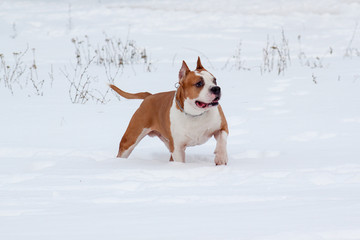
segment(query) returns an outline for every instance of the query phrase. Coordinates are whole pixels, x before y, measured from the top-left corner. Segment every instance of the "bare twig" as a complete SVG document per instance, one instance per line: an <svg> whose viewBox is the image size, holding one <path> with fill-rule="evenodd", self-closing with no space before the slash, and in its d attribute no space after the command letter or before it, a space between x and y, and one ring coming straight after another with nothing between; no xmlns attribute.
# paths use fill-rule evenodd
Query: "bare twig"
<svg viewBox="0 0 360 240"><path fill-rule="evenodd" d="M301 65L309 67L313 69L316 68L322 68L324 67L323 60L326 57L333 54L333 48L331 47L329 47L327 51L321 56L308 57L302 49L301 36L300 34L298 37L299 48L299 52L298 57Z"/></svg>
<svg viewBox="0 0 360 240"><path fill-rule="evenodd" d="M37 71L37 67L35 59L35 48L32 49L33 55L33 61L31 67L29 68L30 70L30 78L29 78L31 82L33 87L35 90L36 95L41 96L43 96L43 93L42 88L45 81L43 80L39 81L38 73Z"/></svg>
<svg viewBox="0 0 360 240"><path fill-rule="evenodd" d="M25 54L26 54L28 50L28 45L24 52L14 52L13 55L13 63L12 65L8 64L5 60L5 56L2 54L0 54L0 58L1 62L0 71L1 76L4 82L4 86L9 89L12 95L14 94L13 88L14 84L15 84L19 85L21 89L22 88L21 77L25 72L26 70L26 66L23 61L23 58Z"/></svg>
<svg viewBox="0 0 360 240"><path fill-rule="evenodd" d="M290 53L288 40L285 36L284 30L282 28L282 39L280 43L279 44L275 42L272 44L270 44L269 36L267 36L267 43L265 47L264 49L263 47L263 63L261 68L261 72L272 72L274 68L275 63L277 67L276 69L278 74L284 73L285 69L287 69L289 64L291 63Z"/></svg>
<svg viewBox="0 0 360 240"><path fill-rule="evenodd" d="M354 56L358 56L359 58L360 54L360 50L352 46L353 44L353 42L357 33L358 28L359 24L360 23L356 22L355 28L354 30L351 38L346 49L344 57L345 56L350 58Z"/></svg>
<svg viewBox="0 0 360 240"><path fill-rule="evenodd" d="M230 67L230 71L231 70L234 68L237 70L243 70L250 71L250 69L249 67L245 67L245 61L243 60L242 53L242 41L240 41L237 48L236 49L235 54L231 57L229 58L225 64L222 69L224 70L225 69L229 66L230 62L234 62L233 63Z"/></svg>

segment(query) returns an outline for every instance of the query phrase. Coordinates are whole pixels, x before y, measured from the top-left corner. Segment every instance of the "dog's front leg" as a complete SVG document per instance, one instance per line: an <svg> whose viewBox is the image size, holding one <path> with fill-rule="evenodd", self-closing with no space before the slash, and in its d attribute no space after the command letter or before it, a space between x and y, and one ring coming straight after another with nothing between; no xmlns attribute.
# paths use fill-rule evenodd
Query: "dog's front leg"
<svg viewBox="0 0 360 240"><path fill-rule="evenodd" d="M228 135L226 131L222 130L220 130L214 134L214 136L217 142L215 150L215 164L218 165L226 165L228 161L227 151L226 147L227 143L227 137Z"/></svg>
<svg viewBox="0 0 360 240"><path fill-rule="evenodd" d="M185 146L179 145L175 145L174 148L173 152L171 153L171 157L170 161L180 162L185 163Z"/></svg>

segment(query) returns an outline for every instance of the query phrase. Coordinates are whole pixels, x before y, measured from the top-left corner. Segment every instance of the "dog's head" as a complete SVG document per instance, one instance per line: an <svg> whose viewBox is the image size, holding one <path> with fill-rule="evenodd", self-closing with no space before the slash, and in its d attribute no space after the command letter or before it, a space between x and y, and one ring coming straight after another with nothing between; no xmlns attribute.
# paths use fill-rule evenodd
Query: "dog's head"
<svg viewBox="0 0 360 240"><path fill-rule="evenodd" d="M191 115L198 115L202 114L206 111L215 106L217 106L221 96L221 88L217 85L216 78L202 66L201 62L200 57L198 57L196 70L190 71L184 60L182 66L179 72L179 87L177 93L176 99L183 111Z"/></svg>

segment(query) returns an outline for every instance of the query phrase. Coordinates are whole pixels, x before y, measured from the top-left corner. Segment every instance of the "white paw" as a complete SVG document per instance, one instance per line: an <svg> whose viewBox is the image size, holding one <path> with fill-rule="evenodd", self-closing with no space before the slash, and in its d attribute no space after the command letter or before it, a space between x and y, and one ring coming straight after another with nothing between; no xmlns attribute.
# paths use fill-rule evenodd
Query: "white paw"
<svg viewBox="0 0 360 240"><path fill-rule="evenodd" d="M215 164L218 165L227 165L228 161L228 157L227 154L217 154L215 157Z"/></svg>

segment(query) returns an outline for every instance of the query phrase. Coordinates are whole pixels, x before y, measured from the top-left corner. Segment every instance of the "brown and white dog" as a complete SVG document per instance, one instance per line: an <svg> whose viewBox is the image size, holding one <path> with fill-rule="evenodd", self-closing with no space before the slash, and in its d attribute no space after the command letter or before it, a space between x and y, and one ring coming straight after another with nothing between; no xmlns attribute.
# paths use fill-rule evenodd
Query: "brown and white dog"
<svg viewBox="0 0 360 240"><path fill-rule="evenodd" d="M185 147L199 145L205 143L208 139L214 136L217 142L215 150L215 165L226 165L228 161L226 146L228 133L228 126L222 109L218 102L221 96L221 90L216 81L215 77L204 68L201 63L200 58L198 58L196 70L190 71L184 60L182 66L179 72L179 80L178 87L176 91L163 92L155 94L144 92L134 94L125 92L113 85L109 86L120 95L128 99L145 99L132 117L125 133L121 140L119 150L117 157L123 158L127 158L136 146L146 135L153 136L158 136L165 144L171 153L170 161L185 162Z"/></svg>

